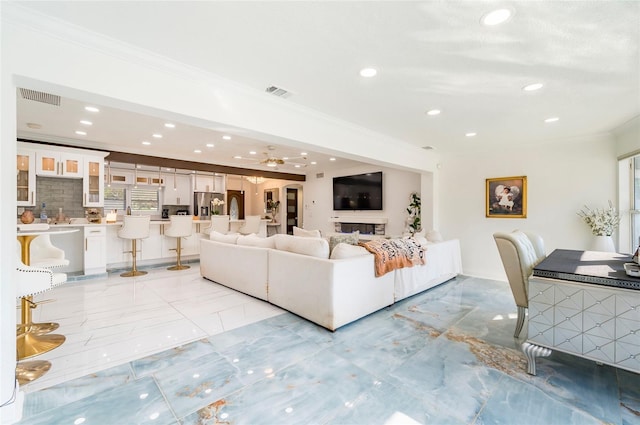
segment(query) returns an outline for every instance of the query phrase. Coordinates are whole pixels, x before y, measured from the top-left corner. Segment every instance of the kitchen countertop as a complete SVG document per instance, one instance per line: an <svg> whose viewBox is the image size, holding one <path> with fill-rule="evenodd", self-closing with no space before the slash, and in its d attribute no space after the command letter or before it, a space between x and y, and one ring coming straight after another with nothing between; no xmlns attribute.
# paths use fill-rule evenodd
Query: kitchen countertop
<svg viewBox="0 0 640 425"><path fill-rule="evenodd" d="M122 226L123 222L121 221L117 221L113 223L108 223L104 220L100 223L89 223L86 219L82 218L76 219L71 219L67 222L60 223L58 224L53 222L49 224L51 228L61 227L79 227L100 225L113 226ZM171 223L169 219L158 219L156 220L151 220L150 223L152 225L158 225ZM209 224L211 220L193 220L193 223L198 223Z"/></svg>

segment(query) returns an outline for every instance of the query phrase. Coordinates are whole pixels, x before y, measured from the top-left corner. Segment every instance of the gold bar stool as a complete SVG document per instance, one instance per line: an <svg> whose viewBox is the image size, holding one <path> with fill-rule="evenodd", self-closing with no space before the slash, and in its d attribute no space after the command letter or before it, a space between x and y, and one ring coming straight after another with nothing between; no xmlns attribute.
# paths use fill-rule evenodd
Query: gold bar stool
<svg viewBox="0 0 640 425"><path fill-rule="evenodd" d="M163 235L177 238L176 246L177 258L177 265L166 268L171 271L188 269L190 266L181 264L181 237L191 237L193 225L193 215L172 215L170 218L170 222L169 226L165 230Z"/></svg>
<svg viewBox="0 0 640 425"><path fill-rule="evenodd" d="M16 275L17 293L21 300L21 326L16 338L17 360L27 359L50 351L64 343L66 338L62 335L52 334L43 335L38 333L36 328L32 328L31 309L37 306L33 301L33 296L51 289L56 286L65 282L67 278L66 273L55 273L47 269L27 266L19 260ZM50 369L51 365L49 361L28 361L18 363L16 367L16 377L21 385L30 382L42 376Z"/></svg>
<svg viewBox="0 0 640 425"><path fill-rule="evenodd" d="M30 245L29 262L29 266L53 270L57 268L69 265L69 260L65 258L65 251L53 245L49 234L42 234L31 241ZM52 321L47 323L30 323L29 325L31 334L41 335L49 333L57 329L60 326ZM24 324L17 325L17 332L21 333L25 331ZM55 284L54 286L64 283L66 279ZM28 229L27 225L23 227Z"/></svg>
<svg viewBox="0 0 640 425"><path fill-rule="evenodd" d="M133 265L132 270L121 274L122 277L130 277L146 275L147 271L141 271L137 270L137 249L136 245L137 239L144 239L149 237L150 227L150 216L148 215L141 216L125 215L123 218L123 225L118 231L118 237L131 240L132 250L127 252L131 252L133 261Z"/></svg>

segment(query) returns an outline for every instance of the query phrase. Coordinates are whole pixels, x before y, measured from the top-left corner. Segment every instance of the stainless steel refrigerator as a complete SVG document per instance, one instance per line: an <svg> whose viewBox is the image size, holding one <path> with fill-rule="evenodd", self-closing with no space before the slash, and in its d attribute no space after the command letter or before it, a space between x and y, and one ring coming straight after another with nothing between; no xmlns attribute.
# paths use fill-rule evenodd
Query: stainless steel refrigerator
<svg viewBox="0 0 640 425"><path fill-rule="evenodd" d="M217 199L224 200L224 194L220 193L210 192L194 192L194 215L198 216L202 219L209 219L213 212L212 207L212 203L213 199Z"/></svg>

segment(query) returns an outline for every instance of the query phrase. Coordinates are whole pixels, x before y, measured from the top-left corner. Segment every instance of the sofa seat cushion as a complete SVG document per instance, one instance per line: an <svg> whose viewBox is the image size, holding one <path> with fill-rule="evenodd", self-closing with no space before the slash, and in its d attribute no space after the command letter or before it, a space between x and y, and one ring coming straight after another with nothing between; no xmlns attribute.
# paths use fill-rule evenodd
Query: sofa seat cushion
<svg viewBox="0 0 640 425"><path fill-rule="evenodd" d="M279 250L325 259L329 259L329 246L328 241L322 238L308 237L294 236L282 234L274 235L276 249Z"/></svg>
<svg viewBox="0 0 640 425"><path fill-rule="evenodd" d="M309 237L320 238L321 234L319 230L307 230L294 226L293 229L293 234L294 236L305 237Z"/></svg>
<svg viewBox="0 0 640 425"><path fill-rule="evenodd" d="M344 259L356 257L361 256L372 255L364 247L347 243L339 243L331 250L330 259Z"/></svg>
<svg viewBox="0 0 640 425"><path fill-rule="evenodd" d="M275 237L270 237L266 238L258 236L255 234L251 234L247 235L242 235L238 236L236 241L237 245L258 247L265 248L272 248L272 249L276 247L275 242Z"/></svg>

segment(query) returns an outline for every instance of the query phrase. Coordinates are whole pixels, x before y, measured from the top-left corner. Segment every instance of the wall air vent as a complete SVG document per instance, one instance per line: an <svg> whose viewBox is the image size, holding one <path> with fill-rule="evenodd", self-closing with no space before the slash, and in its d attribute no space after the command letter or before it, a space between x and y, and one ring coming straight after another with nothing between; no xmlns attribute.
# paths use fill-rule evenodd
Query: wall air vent
<svg viewBox="0 0 640 425"><path fill-rule="evenodd" d="M317 179L324 178L324 172L319 172L321 173L316 173L316 177Z"/></svg>
<svg viewBox="0 0 640 425"><path fill-rule="evenodd" d="M282 88L281 88L274 86L268 86L265 91L270 94L283 98L287 98L291 96L293 94L292 93Z"/></svg>
<svg viewBox="0 0 640 425"><path fill-rule="evenodd" d="M20 88L20 92L23 99L35 101L52 105L56 106L60 106L60 96L28 89Z"/></svg>
<svg viewBox="0 0 640 425"><path fill-rule="evenodd" d="M422 149L428 150L432 150L436 149L432 146L428 145L427 146L423 146Z"/></svg>

